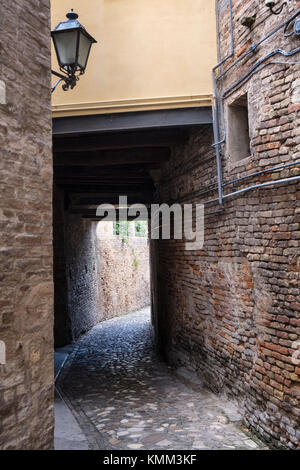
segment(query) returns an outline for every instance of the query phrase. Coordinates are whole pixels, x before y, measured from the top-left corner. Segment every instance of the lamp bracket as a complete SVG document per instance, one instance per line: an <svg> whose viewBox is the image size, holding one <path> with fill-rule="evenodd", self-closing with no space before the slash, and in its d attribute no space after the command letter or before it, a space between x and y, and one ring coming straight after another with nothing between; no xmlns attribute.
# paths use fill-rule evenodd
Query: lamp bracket
<svg viewBox="0 0 300 470"><path fill-rule="evenodd" d="M76 73L67 74L69 75L64 75L60 73L53 70L50 70L52 74L59 78L59 79L51 89L51 93L53 93L57 87L61 82L64 82L61 88L65 91L72 89L76 86L77 82L80 78L74 74Z"/></svg>

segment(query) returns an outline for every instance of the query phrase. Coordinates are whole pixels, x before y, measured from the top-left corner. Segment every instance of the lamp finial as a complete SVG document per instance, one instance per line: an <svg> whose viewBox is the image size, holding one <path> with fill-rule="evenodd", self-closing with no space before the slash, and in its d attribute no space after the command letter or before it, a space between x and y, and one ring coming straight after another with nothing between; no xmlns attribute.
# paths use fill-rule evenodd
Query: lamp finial
<svg viewBox="0 0 300 470"><path fill-rule="evenodd" d="M71 11L65 16L70 20L74 20L78 18L80 16L77 13L76 14L72 8Z"/></svg>

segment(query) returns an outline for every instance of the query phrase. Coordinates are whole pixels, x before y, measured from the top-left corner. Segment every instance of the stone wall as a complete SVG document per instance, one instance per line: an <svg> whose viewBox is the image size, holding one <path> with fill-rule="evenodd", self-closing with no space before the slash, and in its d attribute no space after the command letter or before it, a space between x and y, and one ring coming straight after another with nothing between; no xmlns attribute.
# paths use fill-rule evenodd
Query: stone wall
<svg viewBox="0 0 300 470"><path fill-rule="evenodd" d="M99 243L99 255L101 276L100 287L101 317L105 319L111 318L117 315L133 312L150 304L150 282L149 259L149 251L148 238L138 237L131 231L127 242L123 242L122 238L112 233L112 223L104 222L99 225L106 224L108 230L105 237L101 236Z"/></svg>
<svg viewBox="0 0 300 470"><path fill-rule="evenodd" d="M50 76L49 0L34 0L9 2L0 0L0 79L1 83L0 104L0 147L1 187L0 210L1 237L0 248L1 269L0 320L0 339L6 346L6 364L0 365L0 449L51 449L53 444L53 294L52 267L52 162L51 139Z"/></svg>
<svg viewBox="0 0 300 470"><path fill-rule="evenodd" d="M300 412L299 408L300 386L299 360L295 359L300 337L299 273L300 269L300 180L249 191L224 200L224 211L217 204L215 151L211 147L213 135L211 127L204 127L193 134L188 145L173 149L171 161L164 165L157 193L157 200L161 202L200 203L205 202L205 242L202 250L186 252L184 243L178 240L152 242L152 285L157 287L152 296L154 321L161 350L173 364L191 369L215 392L228 394L238 402L247 425L275 447L299 447ZM257 184L300 175L299 165L259 174L237 182L232 180L272 167L300 160L299 143L299 65L287 65L287 62L299 61L299 53L291 58L276 55L273 59L286 64L268 64L251 75L224 98L225 117L229 106L248 94L250 155L239 162L231 158L232 151L227 142L222 149L225 194ZM291 15L299 2L291 1L282 15L272 17L262 2L242 1L236 0L233 4L235 51L234 59L241 58L253 41L257 41ZM282 29L253 53L249 53L223 77L223 93L257 61L278 47L290 51L299 46L299 41L292 37L283 38ZM218 1L220 24L222 58L230 51L227 1ZM241 24L241 18L257 13L256 22L251 31ZM231 132L230 123L226 122L227 131ZM231 58L223 69L233 63Z"/></svg>

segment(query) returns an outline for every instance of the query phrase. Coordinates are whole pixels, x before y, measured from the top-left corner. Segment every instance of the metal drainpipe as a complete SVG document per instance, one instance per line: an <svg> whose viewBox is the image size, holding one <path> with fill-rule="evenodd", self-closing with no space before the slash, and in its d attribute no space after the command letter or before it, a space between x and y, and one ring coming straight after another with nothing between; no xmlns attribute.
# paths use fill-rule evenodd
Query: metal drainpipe
<svg viewBox="0 0 300 470"><path fill-rule="evenodd" d="M295 182L300 180L300 176L294 176L296 177L291 177L278 180L271 181L255 185L245 188L239 190L225 195L225 196L222 197L226 199L236 195L245 193L252 190L259 189L274 185L285 183ZM207 202L211 202L213 201L209 201Z"/></svg>
<svg viewBox="0 0 300 470"><path fill-rule="evenodd" d="M220 100L215 71L230 58L234 55L235 48L234 47L233 22L232 7L232 0L229 0L230 21L231 41L231 53L223 59L214 67L212 72L213 78L214 102L213 109L213 120L214 142L213 146L216 150L217 169L218 177L218 198L221 209L224 210L223 199L238 193L234 193L224 196L223 191L223 180L221 154L221 146L226 140L226 132L225 125L223 124L224 137L220 140L219 119L219 101L221 101L221 107L223 108L224 100L226 93L228 93L231 88L238 85L239 81L232 87L224 92ZM251 52L255 52L258 46L288 23L298 16L300 9L293 16L261 39L257 44L252 45L250 49L241 57L230 66L220 77L220 78L242 59L244 57ZM288 52L277 49L257 63L250 70L250 72L256 68L264 61L277 53L287 56L293 55L299 51L299 47L295 50ZM222 109L223 115L223 122L225 124L224 109ZM245 76L240 81L246 78ZM245 192L243 189L241 192Z"/></svg>
<svg viewBox="0 0 300 470"><path fill-rule="evenodd" d="M224 126L224 136L222 140L220 140L219 113L219 94L217 86L216 74L215 73L218 68L222 65L229 59L234 56L234 44L233 25L232 4L232 0L229 0L230 31L231 37L231 53L220 61L213 69L212 73L213 85L214 98L213 109L213 122L214 142L213 146L216 151L217 177L218 183L218 196L220 208L223 210L224 209L223 202L223 176L221 156L221 144L225 142L226 136Z"/></svg>
<svg viewBox="0 0 300 470"><path fill-rule="evenodd" d="M294 166L300 165L300 160L296 161L269 168L255 172L233 180L227 181L223 184L223 187L240 182L253 177L258 176L272 172L274 172Z"/></svg>
<svg viewBox="0 0 300 470"><path fill-rule="evenodd" d="M269 181L267 182L254 185L241 189L225 195L224 194L223 199L227 199L233 197L237 195L243 194L249 191L271 187L271 186L286 183L295 182L300 181L300 176L294 176L296 177L291 177L278 180ZM219 201L216 197L215 199L209 200L204 202L205 205L213 204Z"/></svg>
<svg viewBox="0 0 300 470"><path fill-rule="evenodd" d="M231 45L231 50L230 54L221 60L213 69L214 72L229 59L233 56L235 51L234 44L233 25L232 3L232 0L229 0L229 9L230 23L230 27Z"/></svg>
<svg viewBox="0 0 300 470"><path fill-rule="evenodd" d="M291 22L300 15L300 9L298 9L295 14L294 14L287 20L279 25L268 34L264 36L261 40L256 43L254 43L250 46L248 50L237 59L226 69L219 75L218 79L220 79L225 75L240 62L246 57L250 54L252 54L256 52L258 47L264 42L271 37L277 32Z"/></svg>
<svg viewBox="0 0 300 470"><path fill-rule="evenodd" d="M215 147L216 155L217 172L218 188L218 192L219 204L221 208L222 210L223 208L223 177L222 166L220 146L221 146L221 142L219 142L220 137L219 134L219 125L217 115L218 115L217 110L217 103L215 102L213 106L213 128L215 144L212 146Z"/></svg>
<svg viewBox="0 0 300 470"><path fill-rule="evenodd" d="M241 77L235 83L225 90L223 94L222 95L222 99L223 99L233 90L240 84L244 82L255 70L259 71L262 67L259 70L258 67L266 61L271 58L275 55L280 54L286 57L290 57L300 52L300 47L298 47L290 51L286 51L281 49L276 49L271 52L262 58L258 61ZM295 65L288 62L286 62L286 65ZM265 66L269 65L270 62L266 62ZM283 64L285 64L284 61Z"/></svg>

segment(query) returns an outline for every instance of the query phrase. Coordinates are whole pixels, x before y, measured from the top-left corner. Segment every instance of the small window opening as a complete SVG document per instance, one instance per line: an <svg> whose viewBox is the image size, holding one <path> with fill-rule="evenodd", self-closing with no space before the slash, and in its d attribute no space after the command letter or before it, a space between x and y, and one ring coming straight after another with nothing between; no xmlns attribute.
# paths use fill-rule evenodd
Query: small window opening
<svg viewBox="0 0 300 470"><path fill-rule="evenodd" d="M249 125L248 102L247 94L245 94L228 107L227 121L228 125L228 154L231 162L237 162L250 156L250 142Z"/></svg>

